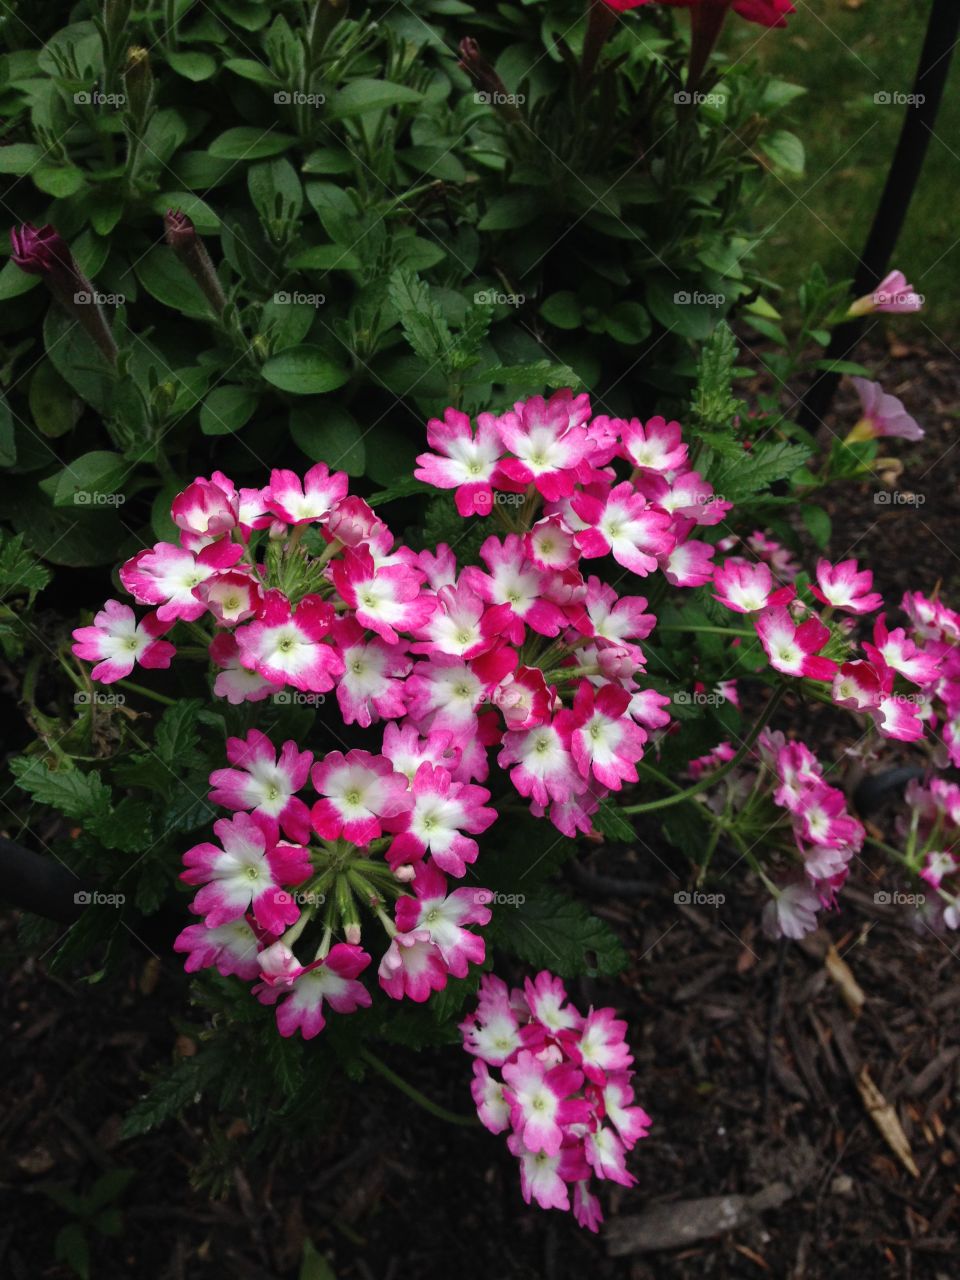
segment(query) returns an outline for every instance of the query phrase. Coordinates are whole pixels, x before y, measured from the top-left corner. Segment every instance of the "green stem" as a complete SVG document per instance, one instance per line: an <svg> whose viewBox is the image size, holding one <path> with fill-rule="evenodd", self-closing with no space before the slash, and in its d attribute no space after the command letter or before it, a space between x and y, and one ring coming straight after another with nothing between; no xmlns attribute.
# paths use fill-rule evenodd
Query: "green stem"
<svg viewBox="0 0 960 1280"><path fill-rule="evenodd" d="M629 814L649 812L681 803L712 787L722 778L735 769L751 749L762 730L773 714L786 692L786 686L781 686L769 701L757 721L733 758L693 786L679 791L672 795L658 800L635 805L624 806L622 812Z"/></svg>
<svg viewBox="0 0 960 1280"><path fill-rule="evenodd" d="M362 1059L377 1072L425 1110L431 1114L450 1123L467 1127L476 1127L479 1122L474 1116L465 1116L456 1114L434 1102L398 1075L380 1059L366 1048L362 1047L359 1052Z"/></svg>
<svg viewBox="0 0 960 1280"><path fill-rule="evenodd" d="M133 681L123 679L117 682L119 687L130 690L154 700L166 706L176 706L178 702L174 699L149 689Z"/></svg>

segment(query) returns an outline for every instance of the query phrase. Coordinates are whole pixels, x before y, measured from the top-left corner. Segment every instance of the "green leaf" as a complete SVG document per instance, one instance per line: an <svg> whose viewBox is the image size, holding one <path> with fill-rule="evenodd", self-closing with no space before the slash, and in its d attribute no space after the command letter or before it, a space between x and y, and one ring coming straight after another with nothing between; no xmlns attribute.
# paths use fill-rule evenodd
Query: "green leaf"
<svg viewBox="0 0 960 1280"><path fill-rule="evenodd" d="M874 372L861 364L853 361L825 359L814 361L813 367L818 370L845 375L871 378Z"/></svg>
<svg viewBox="0 0 960 1280"><path fill-rule="evenodd" d="M764 490L777 481L788 478L803 465L810 456L811 450L806 446L783 441L760 445L738 459L725 460L717 471L711 473L709 477L719 496L725 500L740 504Z"/></svg>
<svg viewBox="0 0 960 1280"><path fill-rule="evenodd" d="M344 149L336 149L329 147L323 147L311 152L304 161L301 167L302 173L310 175L339 175L352 173L356 162L349 152Z"/></svg>
<svg viewBox="0 0 960 1280"><path fill-rule="evenodd" d="M136 274L146 290L153 297L167 306L190 317L209 319L212 314L211 306L187 269L168 246L159 245L135 263Z"/></svg>
<svg viewBox="0 0 960 1280"><path fill-rule="evenodd" d="M416 354L422 359L432 363L445 357L452 349L452 336L441 308L431 294L429 287L416 275L399 268L392 273L389 284L390 299L397 311L400 322L408 342Z"/></svg>
<svg viewBox="0 0 960 1280"><path fill-rule="evenodd" d="M301 345L281 352L267 360L261 370L263 377L272 385L283 391L298 395L319 394L334 390L343 385L350 378L350 373L320 348L308 345Z"/></svg>
<svg viewBox="0 0 960 1280"><path fill-rule="evenodd" d="M209 145L210 156L231 160L256 160L280 154L291 147L297 141L293 135L284 133L271 128L266 130L248 126L240 126L225 131Z"/></svg>
<svg viewBox="0 0 960 1280"><path fill-rule="evenodd" d="M13 143L5 146L0 146L0 173L23 175L29 172L43 157L45 153L40 146L30 143Z"/></svg>
<svg viewBox="0 0 960 1280"><path fill-rule="evenodd" d="M132 469L119 453L98 450L83 454L70 463L59 473L54 493L54 505L58 507L73 506L96 507L103 504L102 498L116 493L117 489Z"/></svg>
<svg viewBox="0 0 960 1280"><path fill-rule="evenodd" d="M25 547L23 535L7 536L0 535L0 587L5 595L19 589L25 589L30 592L42 590L49 582L52 576L49 570Z"/></svg>
<svg viewBox="0 0 960 1280"><path fill-rule="evenodd" d="M407 86L377 79L359 78L352 81L329 98L325 110L326 118L334 120L359 116L372 111L378 111L395 105L419 102L424 97L421 93Z"/></svg>
<svg viewBox="0 0 960 1280"><path fill-rule="evenodd" d="M542 197L535 191L510 192L496 197L487 202L486 211L477 225L479 231L500 231L516 229L527 225L535 220L541 213L543 206Z"/></svg>
<svg viewBox="0 0 960 1280"><path fill-rule="evenodd" d="M805 169L805 156L803 144L797 136L788 131L778 130L760 140L760 148L771 161L775 167L797 176L802 176Z"/></svg>
<svg viewBox="0 0 960 1280"><path fill-rule="evenodd" d="M546 298L540 308L540 314L549 323L558 328L569 330L575 329L580 325L582 318L582 313L576 294L569 290L555 293Z"/></svg>
<svg viewBox="0 0 960 1280"><path fill-rule="evenodd" d="M156 753L163 762L182 770L183 766L190 763L199 741L198 717L205 704L199 699L180 700L175 706L165 710L156 728L154 746Z"/></svg>
<svg viewBox="0 0 960 1280"><path fill-rule="evenodd" d="M435 492L432 487L410 475L399 478L397 482L379 490L371 495L368 500L370 505L374 507L402 498Z"/></svg>
<svg viewBox="0 0 960 1280"><path fill-rule="evenodd" d="M154 1081L148 1093L138 1101L124 1119L122 1133L124 1138L136 1137L148 1132L176 1116L195 1101L209 1083L219 1066L214 1055L200 1055L182 1059L160 1079Z"/></svg>
<svg viewBox="0 0 960 1280"><path fill-rule="evenodd" d="M6 301L25 293L40 285L41 281L39 276L27 274L12 261L8 259L0 270L0 301Z"/></svg>
<svg viewBox="0 0 960 1280"><path fill-rule="evenodd" d="M826 547L830 539L832 528L831 518L822 507L807 503L801 506L801 515L805 526L813 538L818 548L822 549Z"/></svg>
<svg viewBox="0 0 960 1280"><path fill-rule="evenodd" d="M344 470L351 476L363 475L366 462L366 451L362 432L355 420L346 410L339 407L297 406L291 413L290 430L295 443L313 462L324 461L332 469Z"/></svg>
<svg viewBox="0 0 960 1280"><path fill-rule="evenodd" d="M166 54L166 60L168 64L176 73L193 82L199 82L210 78L217 71L217 62L210 54L198 51L171 51Z"/></svg>
<svg viewBox="0 0 960 1280"><path fill-rule="evenodd" d="M302 1259L298 1277L298 1280L336 1280L336 1276L334 1271L326 1257L319 1253L310 1239L306 1238L304 1242Z"/></svg>
<svg viewBox="0 0 960 1280"><path fill-rule="evenodd" d="M627 956L622 944L607 924L592 915L578 902L553 889L539 889L520 905L503 907L495 911L490 930L507 950L527 964L547 968L562 977L619 973L626 964Z"/></svg>
<svg viewBox="0 0 960 1280"><path fill-rule="evenodd" d="M640 303L627 300L616 304L604 313L604 319L606 330L615 340L626 345L635 345L641 343L650 335L652 324L648 313Z"/></svg>
<svg viewBox="0 0 960 1280"><path fill-rule="evenodd" d="M622 842L628 842L635 839L635 832L629 820L607 800L602 800L598 809L592 817L593 826L596 831L608 838Z"/></svg>
<svg viewBox="0 0 960 1280"><path fill-rule="evenodd" d="M17 453L13 415L5 395L0 391L0 467L11 467L16 463Z"/></svg>
<svg viewBox="0 0 960 1280"><path fill-rule="evenodd" d="M263 222L267 226L281 216L288 219L298 217L303 207L303 190L298 176L293 166L286 158L279 157L272 160L252 165L248 171L247 179L250 196Z"/></svg>
<svg viewBox="0 0 960 1280"><path fill-rule="evenodd" d="M279 81L274 73L259 60L244 58L231 58L224 61L224 67L243 78L273 89L279 85Z"/></svg>
<svg viewBox="0 0 960 1280"><path fill-rule="evenodd" d="M54 1241L54 1256L57 1262L67 1263L80 1280L90 1280L90 1257L89 1246L83 1226L77 1222L71 1222L59 1229Z"/></svg>
<svg viewBox="0 0 960 1280"><path fill-rule="evenodd" d="M46 194L58 199L66 198L75 194L84 187L86 180L83 170L73 166L61 166L50 164L40 164L31 170L31 176L38 189Z"/></svg>
<svg viewBox="0 0 960 1280"><path fill-rule="evenodd" d="M361 263L356 253L337 244L328 244L306 248L291 257L287 265L293 270L334 270L355 271L360 269Z"/></svg>
<svg viewBox="0 0 960 1280"><path fill-rule="evenodd" d="M39 803L49 805L67 817L79 821L109 813L111 792L94 769L86 773L74 768L54 771L40 758L21 756L13 758L8 764L17 785Z"/></svg>
<svg viewBox="0 0 960 1280"><path fill-rule="evenodd" d="M495 366L476 371L471 371L467 379L469 385L491 383L495 385L520 389L528 393L538 393L544 389L570 388L575 389L581 386L581 379L571 367L545 359L526 364L506 366Z"/></svg>
<svg viewBox="0 0 960 1280"><path fill-rule="evenodd" d="M248 388L235 385L220 385L212 390L206 397L201 407L199 417L202 432L207 435L221 435L233 433L245 426L255 411L258 403L258 396L256 392Z"/></svg>

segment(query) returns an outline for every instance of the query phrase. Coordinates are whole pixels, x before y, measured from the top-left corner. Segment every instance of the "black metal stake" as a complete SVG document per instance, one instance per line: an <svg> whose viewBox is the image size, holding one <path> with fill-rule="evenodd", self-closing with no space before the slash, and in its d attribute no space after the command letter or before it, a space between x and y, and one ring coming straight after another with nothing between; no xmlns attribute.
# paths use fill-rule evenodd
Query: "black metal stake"
<svg viewBox="0 0 960 1280"><path fill-rule="evenodd" d="M914 102L907 106L898 143L869 235L859 260L854 280L853 297L861 297L875 288L885 274L903 226L934 128L960 27L960 3L956 0L932 0L930 15L913 85ZM841 375L834 372L822 372L816 377L803 398L798 415L799 423L809 429L819 424L827 413ZM837 326L833 333L825 356L829 360L850 359L863 331L864 317Z"/></svg>

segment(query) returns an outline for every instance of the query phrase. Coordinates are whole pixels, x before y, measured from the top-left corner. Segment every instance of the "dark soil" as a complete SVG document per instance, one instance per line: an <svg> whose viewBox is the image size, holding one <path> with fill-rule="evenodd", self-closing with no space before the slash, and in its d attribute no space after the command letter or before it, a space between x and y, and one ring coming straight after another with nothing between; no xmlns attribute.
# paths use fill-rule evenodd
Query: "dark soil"
<svg viewBox="0 0 960 1280"><path fill-rule="evenodd" d="M630 852L601 849L584 858L578 883L624 937L634 961L614 984L577 984L578 1002L614 1003L631 1022L639 1099L655 1119L651 1135L634 1153L635 1189L606 1188L607 1218L618 1225L653 1205L671 1204L673 1225L692 1221L689 1199L775 1190L782 1203L728 1232L676 1249L611 1258L608 1238L579 1231L567 1216L524 1207L515 1168L500 1138L435 1120L377 1078L345 1092L337 1123L321 1139L281 1158L242 1160L251 1138L240 1124L191 1110L183 1123L131 1141L120 1140L121 1118L143 1090L143 1074L191 1047L175 1030L186 990L177 957L132 955L121 985L55 980L18 948L12 919L0 922L4 968L5 1055L0 1105L0 1273L15 1280L63 1280L71 1270L54 1261L53 1240L70 1217L45 1193L54 1183L85 1191L105 1169L131 1169L120 1237L93 1240L92 1278L295 1280L308 1236L332 1268L303 1274L340 1280L504 1280L593 1276L656 1280L705 1276L851 1280L872 1276L948 1279L956 1274L959 1140L960 971L955 940L911 931L900 909L876 904L875 893L899 887L892 872L870 860L857 862L840 909L808 944L777 949L758 932L762 897L742 870L718 867L719 907L677 905L673 894L690 884L690 868L649 829ZM873 567L879 588L896 600L907 587L934 588L959 601L956 505L960 452L956 447L957 362L950 353L871 352L865 363L886 362L880 376L928 428L920 447L892 442L906 469L894 487L925 495L922 507L873 504L874 482L827 499L835 525L830 555L855 554ZM450 1110L468 1113L470 1065L464 1054L451 1050L390 1056L394 1068ZM901 1124L916 1171L911 1172L881 1132L856 1083L864 1068ZM856 1018L823 960L830 941L867 999ZM842 436L856 418L850 397L841 394L831 424Z"/></svg>

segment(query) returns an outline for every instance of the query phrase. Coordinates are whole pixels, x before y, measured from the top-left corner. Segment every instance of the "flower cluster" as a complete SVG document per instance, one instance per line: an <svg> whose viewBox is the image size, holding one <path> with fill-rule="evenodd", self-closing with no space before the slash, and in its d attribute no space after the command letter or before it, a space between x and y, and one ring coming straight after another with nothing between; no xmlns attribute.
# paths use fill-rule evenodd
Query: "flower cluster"
<svg viewBox="0 0 960 1280"><path fill-rule="evenodd" d="M587 830L602 797L638 779L637 767L651 732L668 724L667 697L637 682L646 664L641 644L657 623L643 596L623 595L587 569L588 562L608 558L634 576L661 574L672 587L697 587L711 580L713 547L693 533L721 522L730 507L690 465L678 422L592 416L588 397L567 391L530 399L499 415L480 414L476 424L454 408L427 426L430 451L419 458L418 478L453 491L461 515L497 516L505 531L483 541L479 563L460 567L446 544L418 553L400 544L364 500L347 493L347 477L318 463L303 477L276 469L264 489L239 489L222 473L196 479L172 504L180 545L162 542L136 555L121 568L120 579L137 602L152 608L139 622L130 607L114 600L75 634L77 655L96 662L93 677L107 683L128 677L135 664L167 667L176 649L164 636L177 624L202 639L217 670L214 691L231 702L258 701L289 687L307 696L334 691L345 723L393 722L426 742L432 760L446 739L458 744L449 772L458 789L487 778L489 747L537 816L546 815L565 835ZM438 782L424 774L416 793L437 795ZM456 868L459 856L453 844L443 855Z"/></svg>
<svg viewBox="0 0 960 1280"><path fill-rule="evenodd" d="M544 971L512 991L501 979L489 974L482 979L476 1011L461 1024L464 1048L475 1057L472 1091L481 1122L494 1134L508 1133L508 1149L519 1161L523 1199L546 1209L572 1210L578 1223L595 1232L603 1219L599 1200L591 1189L591 1179L611 1180L629 1187L636 1181L626 1168L626 1153L647 1134L651 1119L634 1101L630 1051L625 1041L626 1023L616 1019L613 1008L592 1009L584 1016L569 1001L561 980Z"/></svg>
<svg viewBox="0 0 960 1280"><path fill-rule="evenodd" d="M323 1003L341 1014L370 1005L370 995L358 978L372 958L361 946L360 907L378 917L388 937L378 974L381 987L391 998L423 1002L451 976L465 977L470 963L484 963L484 940L466 926L489 923L489 890L463 887L448 893L447 874L461 879L478 852L472 836L485 830L496 818L486 789L454 780L451 770L460 754L446 734L422 742L415 733L388 726L381 755L359 750L330 753L318 760L289 740L278 752L268 737L255 729L226 743L229 767L210 774L210 800L235 814L213 824L218 843L202 843L185 852L183 881L199 888L190 908L204 920L183 930L174 948L186 953L189 972L215 965L220 973L257 981L253 991L264 1004L276 1005L279 1033L313 1038L324 1027ZM301 964L293 949L316 924L312 960ZM309 779L318 798L309 807L300 794ZM383 908L396 898L393 921ZM346 939L333 945L335 929Z"/></svg>

